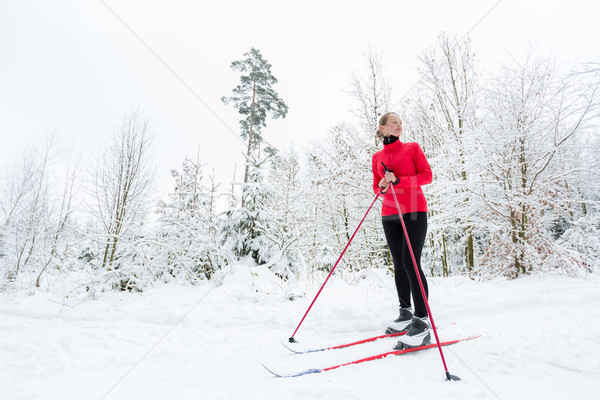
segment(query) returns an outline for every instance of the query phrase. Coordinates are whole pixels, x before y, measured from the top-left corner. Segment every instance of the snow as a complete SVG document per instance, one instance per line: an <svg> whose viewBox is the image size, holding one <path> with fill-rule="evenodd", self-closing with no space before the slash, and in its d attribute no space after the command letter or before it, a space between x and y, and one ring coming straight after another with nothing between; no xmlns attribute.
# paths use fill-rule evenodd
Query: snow
<svg viewBox="0 0 600 400"><path fill-rule="evenodd" d="M349 366L322 373L284 379L272 377L261 364L283 373L323 367L391 350L395 341L391 339L334 351L297 355L291 353L278 342L288 340L325 278L313 276L312 286L285 286L265 268L236 265L223 271L217 279L196 287L168 284L138 293L102 293L64 297L47 290L0 294L0 399L34 399L307 399L320 398L335 399L408 398L433 399L593 399L600 390L600 279L597 274L577 278L547 275L525 276L515 280L473 281L463 277L430 278L431 304L441 341L479 334L478 339L443 348L449 371L463 379L459 382L447 382L439 353L436 349ZM371 270L352 277L334 274L296 335L299 348L333 345L381 334L388 321L397 315L393 278L382 270Z"/></svg>

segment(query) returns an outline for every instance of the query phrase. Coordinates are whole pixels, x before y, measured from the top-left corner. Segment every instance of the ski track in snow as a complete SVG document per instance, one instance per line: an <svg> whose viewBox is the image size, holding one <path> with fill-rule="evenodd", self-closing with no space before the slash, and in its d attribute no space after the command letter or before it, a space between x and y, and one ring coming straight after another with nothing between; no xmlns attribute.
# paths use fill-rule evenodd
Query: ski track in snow
<svg viewBox="0 0 600 400"><path fill-rule="evenodd" d="M430 279L431 305L441 341L482 333L478 339L443 348L450 373L462 377L462 382L446 382L443 366L437 349L364 363L317 374L285 379L275 378L262 367L261 362L280 373L298 372L310 368L321 368L391 350L396 341L392 338L340 350L294 355L279 343L288 340L323 281L316 283L293 301L267 269L235 266L218 287L209 282L198 287L160 286L140 294L101 293L97 299L67 298L41 290L32 294L2 295L0 306L0 400L40 399L334 399L411 398L430 399L594 399L600 390L600 277L530 276L511 281L476 282L462 277ZM295 336L302 348L323 347L378 335L397 312L392 276L382 271L369 271L359 284L352 287L334 275Z"/></svg>

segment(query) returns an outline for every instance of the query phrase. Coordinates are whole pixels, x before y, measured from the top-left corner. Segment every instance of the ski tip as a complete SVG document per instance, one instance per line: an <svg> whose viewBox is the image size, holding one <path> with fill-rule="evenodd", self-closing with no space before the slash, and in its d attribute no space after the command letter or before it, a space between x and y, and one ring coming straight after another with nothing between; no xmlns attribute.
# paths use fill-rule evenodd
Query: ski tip
<svg viewBox="0 0 600 400"><path fill-rule="evenodd" d="M263 363L262 365L266 370L272 374L277 377L281 377L283 376L275 372L270 369Z"/></svg>
<svg viewBox="0 0 600 400"><path fill-rule="evenodd" d="M299 351L292 348L286 344L286 343L282 341L281 344L288 350L294 353L299 354L304 353L301 351Z"/></svg>
<svg viewBox="0 0 600 400"><path fill-rule="evenodd" d="M277 373L270 369L264 364L262 364L265 369L269 372L276 377L281 378L287 378L296 377L304 375L316 373L320 373L322 371L319 369L309 369L301 372L289 374L283 374Z"/></svg>

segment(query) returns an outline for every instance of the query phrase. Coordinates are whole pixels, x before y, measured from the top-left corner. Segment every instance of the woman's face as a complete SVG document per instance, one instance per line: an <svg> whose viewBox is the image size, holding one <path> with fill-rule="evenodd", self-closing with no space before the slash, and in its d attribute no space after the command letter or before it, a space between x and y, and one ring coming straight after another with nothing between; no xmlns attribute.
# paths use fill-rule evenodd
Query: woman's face
<svg viewBox="0 0 600 400"><path fill-rule="evenodd" d="M380 130L384 136L393 136L400 137L403 129L402 122L399 116L393 114L388 117L385 125L380 125Z"/></svg>

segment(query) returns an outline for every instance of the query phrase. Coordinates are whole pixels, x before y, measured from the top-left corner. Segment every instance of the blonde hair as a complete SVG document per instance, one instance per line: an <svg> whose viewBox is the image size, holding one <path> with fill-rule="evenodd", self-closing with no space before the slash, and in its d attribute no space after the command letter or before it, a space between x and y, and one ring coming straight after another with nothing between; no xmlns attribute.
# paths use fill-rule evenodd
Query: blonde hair
<svg viewBox="0 0 600 400"><path fill-rule="evenodd" d="M379 140L383 141L383 133L379 130L379 126L388 124L387 123L387 119L388 120L390 116L395 115L399 117L398 113L392 112L387 112L380 117L378 127L376 131L376 136Z"/></svg>

